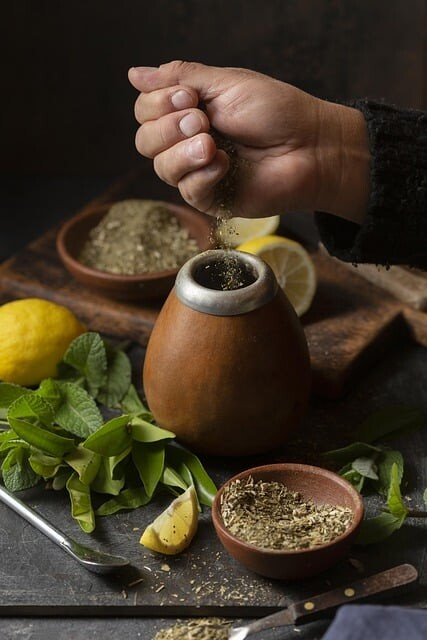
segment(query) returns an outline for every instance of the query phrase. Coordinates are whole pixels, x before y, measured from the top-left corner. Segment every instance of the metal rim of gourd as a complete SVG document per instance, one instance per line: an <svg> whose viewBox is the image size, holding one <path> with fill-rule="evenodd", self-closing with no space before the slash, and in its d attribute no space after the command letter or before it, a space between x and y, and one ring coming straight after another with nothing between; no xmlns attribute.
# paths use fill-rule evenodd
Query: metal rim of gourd
<svg viewBox="0 0 427 640"><path fill-rule="evenodd" d="M249 312L259 308L270 302L277 293L278 285L276 278L271 268L260 258L254 255L242 252L217 249L213 249L198 254L186 262L181 268L177 275L175 283L175 294L182 303L194 310L212 315L225 316L231 316ZM218 290L205 286L198 281L197 275L202 267L218 262L230 256L239 260L252 275L255 280L244 287L228 290Z"/></svg>

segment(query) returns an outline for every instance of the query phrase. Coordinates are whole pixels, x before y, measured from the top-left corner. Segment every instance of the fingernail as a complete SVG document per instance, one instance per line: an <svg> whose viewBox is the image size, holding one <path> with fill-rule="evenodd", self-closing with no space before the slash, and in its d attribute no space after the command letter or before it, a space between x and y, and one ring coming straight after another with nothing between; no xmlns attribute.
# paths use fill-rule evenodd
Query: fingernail
<svg viewBox="0 0 427 640"><path fill-rule="evenodd" d="M204 146L202 141L198 138L194 138L188 142L187 150L189 155L194 158L199 160L205 158Z"/></svg>
<svg viewBox="0 0 427 640"><path fill-rule="evenodd" d="M201 122L199 117L195 113L190 113L183 117L179 123L179 127L182 133L187 137L191 137L195 135L200 131L201 127Z"/></svg>
<svg viewBox="0 0 427 640"><path fill-rule="evenodd" d="M191 107L193 104L192 96L188 92L184 90L179 90L171 95L171 101L173 105L176 109L182 109Z"/></svg>

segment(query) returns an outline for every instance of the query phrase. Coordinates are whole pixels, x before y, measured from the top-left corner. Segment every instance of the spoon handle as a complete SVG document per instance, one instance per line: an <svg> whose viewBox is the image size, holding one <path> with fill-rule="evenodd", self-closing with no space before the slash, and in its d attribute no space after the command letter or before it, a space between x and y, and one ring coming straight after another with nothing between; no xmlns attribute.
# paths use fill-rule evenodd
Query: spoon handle
<svg viewBox="0 0 427 640"><path fill-rule="evenodd" d="M69 538L62 533L49 522L30 507L17 498L6 489L0 485L0 501L4 503L44 534L55 543L61 547L67 547L71 544Z"/></svg>

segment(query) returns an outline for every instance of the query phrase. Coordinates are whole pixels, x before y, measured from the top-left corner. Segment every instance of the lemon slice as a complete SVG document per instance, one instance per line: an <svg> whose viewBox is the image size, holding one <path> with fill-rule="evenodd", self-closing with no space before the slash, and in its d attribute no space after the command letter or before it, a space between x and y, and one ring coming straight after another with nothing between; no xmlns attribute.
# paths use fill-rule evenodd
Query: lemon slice
<svg viewBox="0 0 427 640"><path fill-rule="evenodd" d="M302 316L310 307L316 290L316 274L314 265L307 251L297 242L281 236L268 235L244 243L238 246L238 250L254 254L262 258L273 270L280 286L293 306L298 316Z"/></svg>
<svg viewBox="0 0 427 640"><path fill-rule="evenodd" d="M217 233L218 240L224 247L235 247L243 243L263 236L269 234L273 234L279 226L280 222L280 215L260 218L247 218L237 217L222 219L218 222Z"/></svg>
<svg viewBox="0 0 427 640"><path fill-rule="evenodd" d="M198 505L196 492L192 484L185 492L173 500L171 504L150 524L146 528L140 539L140 543L149 549L157 552L169 555L174 555L179 553L188 547L197 530L198 524Z"/></svg>

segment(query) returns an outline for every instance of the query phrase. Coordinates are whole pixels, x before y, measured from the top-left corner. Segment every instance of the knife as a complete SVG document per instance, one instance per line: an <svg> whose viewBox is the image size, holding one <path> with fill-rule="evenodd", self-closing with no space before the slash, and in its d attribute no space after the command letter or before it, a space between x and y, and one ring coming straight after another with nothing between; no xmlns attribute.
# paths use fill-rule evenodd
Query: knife
<svg viewBox="0 0 427 640"><path fill-rule="evenodd" d="M342 604L357 601L378 594L384 594L397 588L415 582L419 574L415 567L409 564L401 564L385 571L372 575L360 580L313 597L303 601L294 603L279 612L259 619L244 626L232 627L229 631L228 640L243 640L248 636L254 633L278 626L297 625L315 620L334 611Z"/></svg>

